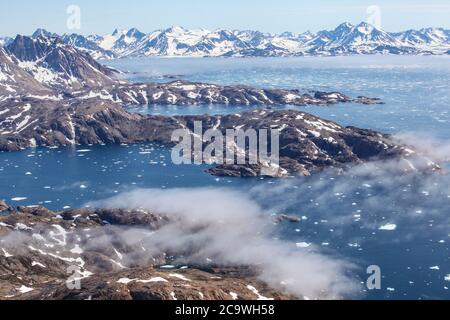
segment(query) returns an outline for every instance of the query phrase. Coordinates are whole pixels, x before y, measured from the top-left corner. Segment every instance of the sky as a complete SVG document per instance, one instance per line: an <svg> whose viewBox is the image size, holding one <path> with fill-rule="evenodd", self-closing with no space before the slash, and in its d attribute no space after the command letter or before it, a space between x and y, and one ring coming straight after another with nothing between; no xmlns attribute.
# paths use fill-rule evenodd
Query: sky
<svg viewBox="0 0 450 320"><path fill-rule="evenodd" d="M275 33L289 31L297 33L327 29L333 29L342 22L347 21L355 24L375 17L382 28L388 31L400 31L412 28L433 27L442 27L450 29L450 0L370 0L308 0L181 0L129 0L125 1L97 0L43 0L39 1L19 0L1 0L0 5L0 36L13 36L17 34L30 34L39 27L58 33L103 34L111 33L115 28L124 29L135 27L145 32L172 26L182 26L188 28L225 29L249 29ZM67 23L69 16L67 10L72 4L80 8L79 23Z"/></svg>

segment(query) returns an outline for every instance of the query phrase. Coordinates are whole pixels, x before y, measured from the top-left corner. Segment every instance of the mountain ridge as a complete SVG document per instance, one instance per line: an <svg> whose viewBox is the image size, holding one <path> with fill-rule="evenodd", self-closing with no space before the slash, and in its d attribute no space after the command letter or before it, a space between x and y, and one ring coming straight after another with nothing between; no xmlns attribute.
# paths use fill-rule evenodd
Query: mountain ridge
<svg viewBox="0 0 450 320"><path fill-rule="evenodd" d="M284 32L280 34L273 34L250 30L233 30L219 29L212 31L205 29L187 29L177 26L161 29L148 33L141 32L136 28L121 30L116 29L113 33L106 35L90 35L86 36L74 33L61 35L62 40L80 50L88 53L96 59L105 59L154 56L201 57L246 57L319 56L365 54L394 54L399 55L448 54L450 47L450 31L443 28L424 28L417 30L412 29L401 32L387 32L365 22L354 25L345 21L333 30L325 30L315 33L308 31L302 33ZM57 35L42 29L37 29L31 37L52 37ZM13 42L11 38L0 38L0 45L6 46Z"/></svg>

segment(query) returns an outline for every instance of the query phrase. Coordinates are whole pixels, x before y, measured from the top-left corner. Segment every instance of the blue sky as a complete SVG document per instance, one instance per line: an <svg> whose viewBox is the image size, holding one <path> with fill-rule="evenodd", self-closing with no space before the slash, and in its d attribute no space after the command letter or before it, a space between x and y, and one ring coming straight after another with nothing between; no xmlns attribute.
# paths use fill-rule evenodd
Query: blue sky
<svg viewBox="0 0 450 320"><path fill-rule="evenodd" d="M450 0L400 0L396 1L380 0L312 0L308 1L294 0L167 0L129 0L125 1L101 0L43 0L39 1L17 0L1 0L0 5L0 35L31 34L37 27L43 27L51 31L59 33L71 32L66 25L67 17L66 10L69 5L78 5L81 10L81 29L75 32L83 34L108 34L115 28L123 28L136 27L145 32L176 25L192 28L208 28L251 29L277 33L285 31L300 32L308 30L314 31L333 28L340 23L346 21L357 23L367 19L367 8L372 5L378 5L381 10L381 26L388 31L399 31L411 28L430 26L450 28Z"/></svg>

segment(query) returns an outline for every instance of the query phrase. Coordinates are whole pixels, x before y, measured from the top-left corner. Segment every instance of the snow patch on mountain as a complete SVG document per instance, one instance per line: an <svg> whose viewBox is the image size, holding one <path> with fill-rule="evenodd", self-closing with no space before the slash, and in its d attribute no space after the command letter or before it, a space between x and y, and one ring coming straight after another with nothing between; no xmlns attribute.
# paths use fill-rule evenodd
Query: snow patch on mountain
<svg viewBox="0 0 450 320"><path fill-rule="evenodd" d="M357 25L343 23L333 30L329 30L313 33L309 31L299 34L287 32L278 35L249 30L220 30L211 31L203 29L190 30L180 27L172 27L145 34L134 28L127 30L116 30L111 34L103 36L90 36L89 39L105 51L110 51L117 57L174 56L190 57L245 56L284 56L366 54L442 54L450 50L450 31L437 28L430 28L418 30L411 30L399 33L389 33L367 23L363 22Z"/></svg>

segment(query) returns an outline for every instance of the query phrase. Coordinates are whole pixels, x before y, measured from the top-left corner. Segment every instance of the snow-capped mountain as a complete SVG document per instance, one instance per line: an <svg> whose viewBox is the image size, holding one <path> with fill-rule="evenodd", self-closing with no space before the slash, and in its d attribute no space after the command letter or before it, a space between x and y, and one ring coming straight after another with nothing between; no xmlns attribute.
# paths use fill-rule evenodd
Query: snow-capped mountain
<svg viewBox="0 0 450 320"><path fill-rule="evenodd" d="M450 49L450 30L428 28L415 31L420 37L427 40L421 42L411 41L407 35L408 31L401 33L389 33L379 29L367 23L363 22L357 25L346 23L339 25L336 29L317 33L307 32L300 34L289 32L276 35L255 31L223 30L209 31L204 29L194 30L188 30L181 27L174 27L162 30L158 30L146 35L134 29L122 31L116 31L112 34L102 37L97 37L99 46L106 50L111 50L118 57L163 56L280 56L313 55L366 54L380 53L401 54L413 54L430 53L443 54ZM137 33L139 36L130 36Z"/></svg>
<svg viewBox="0 0 450 320"><path fill-rule="evenodd" d="M450 30L445 30L441 28L425 28L427 29L415 30L409 30L404 32L398 33L393 34L394 37L406 44L414 47L420 50L424 51L439 52L441 53L446 51L449 49L450 41Z"/></svg>
<svg viewBox="0 0 450 320"><path fill-rule="evenodd" d="M332 55L353 53L358 54L385 53L400 54L416 53L414 46L409 46L404 43L390 34L369 24L363 22L356 26L346 23L342 24L332 31L319 32L318 37L305 44L311 46L309 53L328 54Z"/></svg>
<svg viewBox="0 0 450 320"><path fill-rule="evenodd" d="M4 47L11 43L13 40L12 38L8 37L0 37L0 47Z"/></svg>
<svg viewBox="0 0 450 320"><path fill-rule="evenodd" d="M33 38L37 38L42 37L47 38L55 37L59 36L55 33L50 32L42 28L38 28L31 36Z"/></svg>
<svg viewBox="0 0 450 320"><path fill-rule="evenodd" d="M63 41L85 52L89 53L96 59L105 59L129 57L162 56L203 57L214 56L282 56L372 54L447 54L450 49L450 30L439 28L430 28L393 33L387 32L367 23L363 22L357 25L343 23L333 30L326 30L315 33L309 32L300 33L286 32L279 34L272 34L249 30L219 30L211 31L203 29L188 30L181 27L174 27L154 31L146 34L134 28L126 30L116 30L110 34L102 36L97 35L85 36L74 34L62 36ZM40 36L51 37L56 35L42 29L35 31L34 37Z"/></svg>
<svg viewBox="0 0 450 320"><path fill-rule="evenodd" d="M51 90L41 83L37 81L34 77L25 70L19 66L19 61L14 56L7 52L4 48L0 48L0 102L9 98L20 96L41 95L45 96L51 94Z"/></svg>
<svg viewBox="0 0 450 320"><path fill-rule="evenodd" d="M115 57L115 54L111 51L103 48L99 46L96 42L89 39L81 35L75 34L69 34L71 35L66 34L61 37L64 42L84 52L88 53L95 59L111 59Z"/></svg>
<svg viewBox="0 0 450 320"><path fill-rule="evenodd" d="M58 37L37 35L33 38L19 35L5 48L9 54L18 60L18 66L27 71L39 82L46 85L63 89L68 88L72 90L78 88L103 86L114 82L111 77L114 72L96 61L89 55L65 43Z"/></svg>

